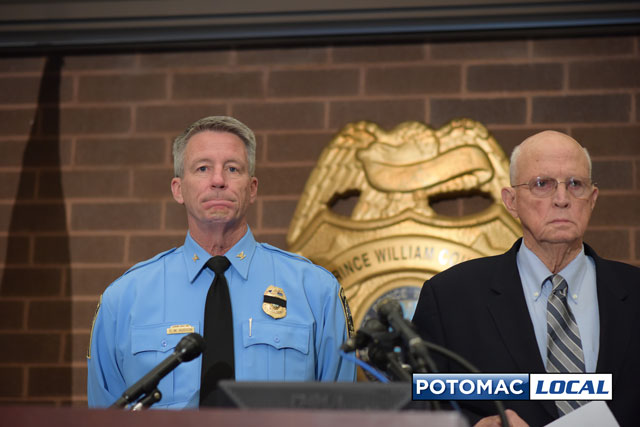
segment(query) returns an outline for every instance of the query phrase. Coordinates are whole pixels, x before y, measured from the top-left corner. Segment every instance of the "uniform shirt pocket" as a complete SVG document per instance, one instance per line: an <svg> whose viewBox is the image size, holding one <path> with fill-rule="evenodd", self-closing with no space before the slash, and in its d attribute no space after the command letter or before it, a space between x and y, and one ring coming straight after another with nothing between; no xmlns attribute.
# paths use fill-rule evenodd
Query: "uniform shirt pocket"
<svg viewBox="0 0 640 427"><path fill-rule="evenodd" d="M236 375L238 380L293 381L310 381L315 379L315 353L310 351L311 341L311 325L286 322L278 320L254 320L250 326L248 321L243 322L242 329L244 353L241 373L236 366Z"/></svg>
<svg viewBox="0 0 640 427"><path fill-rule="evenodd" d="M132 385L174 352L179 341L187 334L185 333L168 334L167 330L178 323L173 322L159 324L131 326L131 355L130 360L125 360L127 387ZM181 363L178 367L164 377L160 382L158 388L162 394L162 400L153 406L159 408L189 399L198 390L200 373L201 358L199 357L189 362ZM188 324L194 327L194 332L199 332L199 324L195 322L183 322L179 324Z"/></svg>

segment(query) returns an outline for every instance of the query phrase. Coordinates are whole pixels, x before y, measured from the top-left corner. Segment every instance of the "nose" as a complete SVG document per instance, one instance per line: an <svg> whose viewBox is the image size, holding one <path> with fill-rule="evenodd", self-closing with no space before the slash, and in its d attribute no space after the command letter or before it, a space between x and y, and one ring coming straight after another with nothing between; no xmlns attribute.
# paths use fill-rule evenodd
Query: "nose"
<svg viewBox="0 0 640 427"><path fill-rule="evenodd" d="M226 179L225 177L223 168L215 168L212 172L211 178L210 181L211 187L216 188L225 188L226 186Z"/></svg>
<svg viewBox="0 0 640 427"><path fill-rule="evenodd" d="M555 206L562 207L567 207L570 202L570 196L567 187L566 183L559 183L553 196L553 202Z"/></svg>

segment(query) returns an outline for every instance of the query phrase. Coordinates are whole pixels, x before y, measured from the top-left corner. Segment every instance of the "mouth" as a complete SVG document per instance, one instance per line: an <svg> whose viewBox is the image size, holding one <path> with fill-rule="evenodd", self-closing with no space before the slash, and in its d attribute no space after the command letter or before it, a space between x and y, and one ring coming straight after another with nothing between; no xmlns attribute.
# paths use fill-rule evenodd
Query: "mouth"
<svg viewBox="0 0 640 427"><path fill-rule="evenodd" d="M235 203L231 200L225 199L213 199L211 200L205 200L202 204L205 209L209 209L219 207L230 207Z"/></svg>

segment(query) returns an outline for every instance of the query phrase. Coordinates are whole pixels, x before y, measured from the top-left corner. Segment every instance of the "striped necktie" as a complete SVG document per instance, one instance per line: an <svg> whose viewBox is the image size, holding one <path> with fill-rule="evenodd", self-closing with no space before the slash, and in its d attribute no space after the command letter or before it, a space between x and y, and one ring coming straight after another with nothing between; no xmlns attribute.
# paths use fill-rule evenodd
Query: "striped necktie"
<svg viewBox="0 0 640 427"><path fill-rule="evenodd" d="M579 330L575 318L568 305L567 300L568 283L561 275L553 275L548 278L552 281L553 288L547 302L547 373L585 373L585 368L584 358ZM555 401L560 417L588 402L586 401Z"/></svg>

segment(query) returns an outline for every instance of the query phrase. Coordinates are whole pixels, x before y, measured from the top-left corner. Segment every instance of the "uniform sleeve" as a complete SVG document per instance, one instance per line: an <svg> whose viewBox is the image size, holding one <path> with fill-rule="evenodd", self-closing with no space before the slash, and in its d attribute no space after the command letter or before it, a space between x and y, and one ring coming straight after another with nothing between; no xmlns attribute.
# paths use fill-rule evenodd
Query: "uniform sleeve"
<svg viewBox="0 0 640 427"><path fill-rule="evenodd" d="M344 341L348 339L346 313L340 297L340 286L336 279L331 277L333 286L326 299L323 323L318 350L318 366L317 379L321 381L355 381L356 377L356 368L355 363L342 357L340 352L340 348Z"/></svg>
<svg viewBox="0 0 640 427"><path fill-rule="evenodd" d="M108 407L117 400L127 387L118 367L116 352L116 340L115 319L107 301L101 298L92 330L88 358L88 376L87 391L89 407Z"/></svg>

